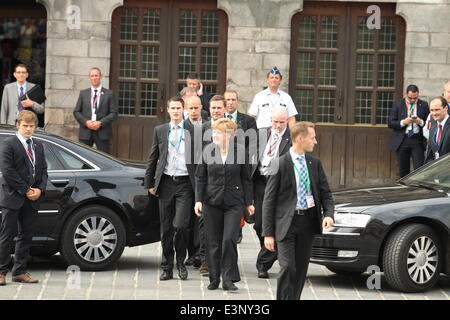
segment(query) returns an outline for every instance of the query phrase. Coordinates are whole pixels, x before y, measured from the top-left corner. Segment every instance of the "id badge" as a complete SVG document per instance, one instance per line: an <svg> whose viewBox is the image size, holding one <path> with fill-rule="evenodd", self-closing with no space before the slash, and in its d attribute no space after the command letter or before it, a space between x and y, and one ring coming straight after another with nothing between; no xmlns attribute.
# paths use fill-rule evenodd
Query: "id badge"
<svg viewBox="0 0 450 320"><path fill-rule="evenodd" d="M439 159L439 155L440 157L439 153L440 152L435 152L435 159Z"/></svg>
<svg viewBox="0 0 450 320"><path fill-rule="evenodd" d="M307 195L306 197L307 205L308 209L311 208L315 207L315 203L314 200L313 195Z"/></svg>

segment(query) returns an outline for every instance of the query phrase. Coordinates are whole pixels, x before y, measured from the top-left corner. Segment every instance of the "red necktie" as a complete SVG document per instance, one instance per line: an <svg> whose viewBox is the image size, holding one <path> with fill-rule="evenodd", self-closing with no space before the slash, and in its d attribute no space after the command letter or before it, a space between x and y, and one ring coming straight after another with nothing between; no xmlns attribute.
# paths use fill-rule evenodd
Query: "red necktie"
<svg viewBox="0 0 450 320"><path fill-rule="evenodd" d="M442 126L440 123L438 126L438 131L436 137L436 144L439 148L440 145L440 141L442 136Z"/></svg>

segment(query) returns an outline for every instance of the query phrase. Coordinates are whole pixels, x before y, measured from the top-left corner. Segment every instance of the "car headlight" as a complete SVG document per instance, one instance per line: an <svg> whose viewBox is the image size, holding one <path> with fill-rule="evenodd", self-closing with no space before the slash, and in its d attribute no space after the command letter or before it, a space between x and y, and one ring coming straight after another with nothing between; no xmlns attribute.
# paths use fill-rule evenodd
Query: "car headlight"
<svg viewBox="0 0 450 320"><path fill-rule="evenodd" d="M371 217L370 215L362 214L349 213L345 213L339 212L341 213L335 213L334 216L335 223L334 227L344 227L361 228L365 228Z"/></svg>

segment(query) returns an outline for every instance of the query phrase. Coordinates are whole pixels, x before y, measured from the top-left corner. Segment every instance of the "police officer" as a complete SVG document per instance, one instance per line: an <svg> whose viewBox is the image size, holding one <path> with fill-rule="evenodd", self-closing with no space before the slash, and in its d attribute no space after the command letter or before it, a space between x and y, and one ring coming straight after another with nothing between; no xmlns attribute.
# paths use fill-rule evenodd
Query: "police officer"
<svg viewBox="0 0 450 320"><path fill-rule="evenodd" d="M275 107L282 107L286 109L288 114L288 122L289 128L292 128L296 121L295 117L298 113L292 99L289 94L279 89L283 77L277 67L273 67L268 73L266 79L268 86L266 89L256 94L250 107L247 113L251 116L255 117L256 119L258 129L265 128L270 128L272 124L271 119L272 112Z"/></svg>

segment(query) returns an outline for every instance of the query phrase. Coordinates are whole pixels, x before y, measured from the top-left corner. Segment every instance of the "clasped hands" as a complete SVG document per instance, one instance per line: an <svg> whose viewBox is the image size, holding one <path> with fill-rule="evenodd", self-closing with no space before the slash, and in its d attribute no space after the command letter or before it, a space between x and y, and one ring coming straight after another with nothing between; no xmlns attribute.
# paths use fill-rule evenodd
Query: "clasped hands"
<svg viewBox="0 0 450 320"><path fill-rule="evenodd" d="M102 122L98 121L87 120L85 124L88 129L96 131L100 129L101 125L101 123Z"/></svg>
<svg viewBox="0 0 450 320"><path fill-rule="evenodd" d="M30 188L26 194L26 197L30 200L34 201L38 200L41 195L42 191L38 188Z"/></svg>

